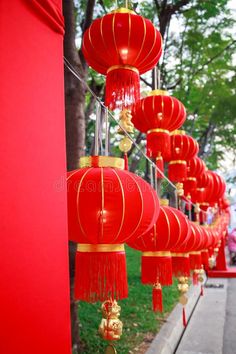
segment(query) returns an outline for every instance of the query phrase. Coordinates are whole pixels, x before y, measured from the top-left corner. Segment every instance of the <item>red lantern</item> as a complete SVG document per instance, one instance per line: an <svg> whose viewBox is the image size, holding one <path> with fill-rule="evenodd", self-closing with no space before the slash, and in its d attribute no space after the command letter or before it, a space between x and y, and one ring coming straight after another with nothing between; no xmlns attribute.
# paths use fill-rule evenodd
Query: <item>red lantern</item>
<svg viewBox="0 0 236 354"><path fill-rule="evenodd" d="M68 213L69 239L78 243L76 258L75 291L75 298L89 302L98 301L103 301L109 298L121 299L127 297L126 260L125 259L124 242L141 235L153 226L159 211L159 203L155 192L149 184L139 177L127 171L122 170L124 164L123 159L107 157L82 157L79 164L82 168L69 173L68 178Z"/></svg>
<svg viewBox="0 0 236 354"><path fill-rule="evenodd" d="M141 280L143 284L151 284L172 285L172 263L170 250L173 248L178 246L183 240L188 232L189 225L186 217L180 210L166 206L161 206L160 213L155 225L146 233L132 242L128 243L131 247L142 251ZM154 285L154 293L157 290Z"/></svg>
<svg viewBox="0 0 236 354"><path fill-rule="evenodd" d="M187 162L191 159L197 154L199 149L198 144L195 139L190 136L186 135L184 131L176 130L171 133L171 160L169 163L168 171L168 175L169 179L173 182L181 182L187 179Z"/></svg>
<svg viewBox="0 0 236 354"><path fill-rule="evenodd" d="M91 67L98 72L106 76L106 105L111 109L129 107L140 98L139 75L148 71L156 65L162 53L162 39L160 34L149 20L138 15L134 12L128 9L121 8L114 11L113 12L95 20L85 33L83 39L82 50L86 60Z"/></svg>
<svg viewBox="0 0 236 354"><path fill-rule="evenodd" d="M147 154L152 158L156 158L158 167L160 167L160 162L163 163L162 157L167 160L170 156L170 131L177 129L183 124L186 118L186 113L185 108L181 102L174 97L169 96L168 92L163 90L155 90L150 92L149 96L144 98L134 106L132 114L132 121L135 127L142 132L147 134ZM163 169L162 165L160 169Z"/></svg>
<svg viewBox="0 0 236 354"><path fill-rule="evenodd" d="M197 187L197 178L199 178L205 170L205 166L204 162L200 158L196 156L188 161L187 164L187 177L185 181L184 182L184 191L186 195L189 194L191 195L193 190L194 191L195 191Z"/></svg>

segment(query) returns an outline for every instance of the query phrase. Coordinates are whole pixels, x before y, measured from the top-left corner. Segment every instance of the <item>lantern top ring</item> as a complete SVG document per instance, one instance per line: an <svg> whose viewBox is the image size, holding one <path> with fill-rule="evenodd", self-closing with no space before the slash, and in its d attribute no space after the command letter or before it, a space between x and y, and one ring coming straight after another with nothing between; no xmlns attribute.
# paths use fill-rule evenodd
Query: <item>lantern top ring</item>
<svg viewBox="0 0 236 354"><path fill-rule="evenodd" d="M108 156L84 156L80 158L79 162L80 168L91 167L106 167L117 168L123 170L124 170L124 159L116 157Z"/></svg>
<svg viewBox="0 0 236 354"><path fill-rule="evenodd" d="M186 134L184 130L175 130L171 132L171 135L185 135Z"/></svg>
<svg viewBox="0 0 236 354"><path fill-rule="evenodd" d="M118 8L112 11L111 10L111 14L116 13L129 13L134 15L138 15L132 10L127 8L120 7L122 8Z"/></svg>
<svg viewBox="0 0 236 354"><path fill-rule="evenodd" d="M154 96L158 95L169 96L169 92L165 90L157 89L153 90L148 93L148 96Z"/></svg>
<svg viewBox="0 0 236 354"><path fill-rule="evenodd" d="M154 132L159 132L163 133L170 134L168 130L167 129L155 128L156 129L151 129L147 131L147 134L156 133Z"/></svg>
<svg viewBox="0 0 236 354"><path fill-rule="evenodd" d="M133 71L138 74L139 74L139 70L135 67L128 65L115 65L110 67L109 67L107 71L107 74L112 71L115 70L121 69L125 69L128 70Z"/></svg>

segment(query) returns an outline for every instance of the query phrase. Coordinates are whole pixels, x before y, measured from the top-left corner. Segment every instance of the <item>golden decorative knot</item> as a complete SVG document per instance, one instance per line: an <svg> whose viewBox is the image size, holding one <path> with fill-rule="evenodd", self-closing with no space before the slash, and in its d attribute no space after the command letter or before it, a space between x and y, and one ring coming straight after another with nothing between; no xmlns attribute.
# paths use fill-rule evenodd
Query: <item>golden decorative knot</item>
<svg viewBox="0 0 236 354"><path fill-rule="evenodd" d="M124 244L78 244L77 247L77 251L80 252L123 252L125 251L124 246Z"/></svg>
<svg viewBox="0 0 236 354"><path fill-rule="evenodd" d="M102 338L109 341L113 340L117 340L121 338L123 325L122 323L119 319L121 307L117 304L116 300L112 301L113 300L108 300L104 302L103 303L101 307L103 317L99 326L99 327L98 331Z"/></svg>
<svg viewBox="0 0 236 354"><path fill-rule="evenodd" d="M126 132L131 133L133 133L134 125L131 120L132 120L132 115L130 111L131 110L124 109L120 112L119 117L119 123L121 127L118 127L118 133L121 134L125 134L125 132L121 129L123 128Z"/></svg>
<svg viewBox="0 0 236 354"><path fill-rule="evenodd" d="M80 158L79 162L80 168L93 167L108 167L122 169L123 171L124 167L124 159L116 157L108 156L84 156Z"/></svg>
<svg viewBox="0 0 236 354"><path fill-rule="evenodd" d="M127 153L130 150L132 146L132 141L128 138L130 137L125 136L127 137L125 137L120 141L119 146L120 151L125 152L123 153Z"/></svg>

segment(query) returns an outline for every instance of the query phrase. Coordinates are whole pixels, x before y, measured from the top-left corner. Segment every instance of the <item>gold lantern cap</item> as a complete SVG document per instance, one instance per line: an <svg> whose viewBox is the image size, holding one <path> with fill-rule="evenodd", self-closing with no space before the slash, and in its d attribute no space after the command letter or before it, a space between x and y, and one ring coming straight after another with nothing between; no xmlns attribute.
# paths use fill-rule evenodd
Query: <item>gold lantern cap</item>
<svg viewBox="0 0 236 354"><path fill-rule="evenodd" d="M80 158L79 162L80 168L93 167L107 167L116 168L124 170L124 159L116 157L108 156L84 156Z"/></svg>
<svg viewBox="0 0 236 354"><path fill-rule="evenodd" d="M153 96L160 95L169 96L169 95L168 91L159 89L157 89L150 91L148 94L148 96Z"/></svg>
<svg viewBox="0 0 236 354"><path fill-rule="evenodd" d="M167 199L160 199L160 205L163 206L169 206L169 200Z"/></svg>
<svg viewBox="0 0 236 354"><path fill-rule="evenodd" d="M187 133L183 130L175 130L170 133L172 135L184 135Z"/></svg>
<svg viewBox="0 0 236 354"><path fill-rule="evenodd" d="M110 12L111 14L116 13L127 13L137 15L135 12L135 11L132 10L124 7L120 7L122 8L118 8Z"/></svg>

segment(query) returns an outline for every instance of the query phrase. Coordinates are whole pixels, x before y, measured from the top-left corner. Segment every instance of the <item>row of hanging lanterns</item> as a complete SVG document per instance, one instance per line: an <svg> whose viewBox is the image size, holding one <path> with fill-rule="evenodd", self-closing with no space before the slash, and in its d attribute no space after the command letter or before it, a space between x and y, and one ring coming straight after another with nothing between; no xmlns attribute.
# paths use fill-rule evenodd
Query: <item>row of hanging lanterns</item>
<svg viewBox="0 0 236 354"><path fill-rule="evenodd" d="M181 293L181 302L184 306L187 300L185 294L188 288L188 278L192 272L194 284L198 282L203 267L207 270L209 266L209 260L214 263L217 252L229 221L228 205L224 198L225 184L221 177L214 172L207 170L205 164L197 155L199 148L195 139L180 129L186 118L185 106L176 98L169 95L167 91L156 89L150 92L147 97L140 99L140 75L154 68L157 64L162 52L162 37L151 22L127 8L121 8L94 21L84 34L82 45L82 50L87 63L97 72L106 76L105 104L110 110L120 109L122 128L131 134L133 127L146 134L147 146L147 156L154 160L159 171L158 178L163 177L164 163L168 163L168 176L171 182L177 184L182 183L185 196L181 197L187 211L191 211L193 201L197 206L194 217L198 224L188 219L182 211L169 206L166 200L160 203L154 188L140 177L128 171L123 159L109 156L99 156L81 157L80 168L68 173L67 181L68 191L68 213L69 239L77 244L75 280L75 299L91 302L102 301L103 319L98 332L109 341L119 339L122 331L122 325L118 318L120 308L116 302L128 296L125 250L124 244L142 252L141 267L141 283L153 286L153 311L163 311L162 286L170 286L174 275L179 281L178 287ZM208 226L206 217L209 206L215 208L214 221L213 226ZM122 151L127 152L131 145L124 137L122 144ZM186 325L185 312L182 317Z"/></svg>

